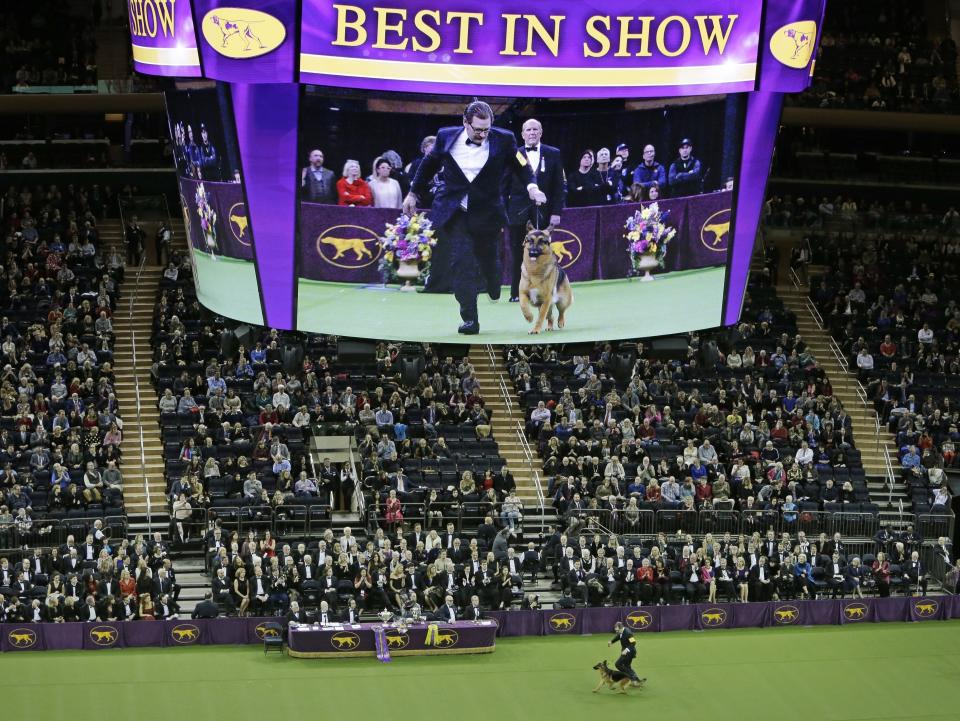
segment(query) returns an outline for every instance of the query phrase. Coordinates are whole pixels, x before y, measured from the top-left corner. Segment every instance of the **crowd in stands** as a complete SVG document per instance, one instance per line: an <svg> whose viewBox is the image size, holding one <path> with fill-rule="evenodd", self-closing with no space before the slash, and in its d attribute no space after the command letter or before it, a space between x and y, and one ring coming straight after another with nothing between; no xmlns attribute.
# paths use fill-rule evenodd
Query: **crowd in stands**
<svg viewBox="0 0 960 721"><path fill-rule="evenodd" d="M139 535L132 540L112 535L101 519L97 520L76 535L67 535L62 543L46 543L41 547L24 548L17 558L0 557L0 622L71 622L156 620L177 619L179 612L178 599L181 591L166 544L158 531L149 540Z"/></svg>
<svg viewBox="0 0 960 721"><path fill-rule="evenodd" d="M56 0L41 0L30 3L6 2L0 12L0 46L4 50L5 60L0 77L4 93L16 92L36 86L91 85L97 82L95 26L99 2L91 3L92 8L88 13L78 14L65 4Z"/></svg>
<svg viewBox="0 0 960 721"><path fill-rule="evenodd" d="M861 382L881 424L895 434L899 463L917 513L949 513L951 500L946 475L957 466L956 446L960 439L960 416L956 403L960 388L960 310L953 286L960 274L960 239L954 226L949 234L935 230L866 231L845 234L841 242L823 242L823 238L814 238L814 261L826 265L827 272L811 281L811 296L829 330Z"/></svg>
<svg viewBox="0 0 960 721"><path fill-rule="evenodd" d="M853 194L833 197L811 195L773 194L768 195L763 211L763 223L769 227L840 231L880 230L905 232L910 231L949 235L960 233L960 214L955 204L942 208L935 208L923 201L915 203L911 200L887 201ZM834 235L830 238L842 239L843 236Z"/></svg>
<svg viewBox="0 0 960 721"><path fill-rule="evenodd" d="M73 519L97 517L122 526L123 477L119 466L123 424L113 386L112 352L114 337L112 319L124 260L100 245L97 229L98 209L88 188L31 188L4 188L2 231L5 250L0 301L0 547L24 547L40 539L51 540Z"/></svg>
<svg viewBox="0 0 960 721"><path fill-rule="evenodd" d="M957 82L957 50L955 42L949 36L931 39L928 34L925 15L909 4L891 0L885 2L842 2L828 6L813 83L809 89L787 101L799 105L828 108L911 111L916 112L956 112L960 104Z"/></svg>
<svg viewBox="0 0 960 721"><path fill-rule="evenodd" d="M651 144L643 145L641 160L630 160L631 148L627 142L618 142L614 153L607 147L584 150L576 168L568 169L565 175L565 206L570 207L603 205L693 195L704 192L705 171L694 152L694 141L683 137L676 149L665 149L670 158L665 162L658 160L657 149ZM420 155L405 166L398 151L388 149L374 159L370 174L365 176L359 160L346 160L338 180L334 172L324 166L325 154L318 148L309 153L307 166L302 169L301 184L303 198L315 202L361 207L400 208L421 163L434 147L437 137L430 135L421 140ZM430 192L418 202L421 207L430 207L439 178L434 178L430 184ZM725 189L732 189L733 179L726 179Z"/></svg>

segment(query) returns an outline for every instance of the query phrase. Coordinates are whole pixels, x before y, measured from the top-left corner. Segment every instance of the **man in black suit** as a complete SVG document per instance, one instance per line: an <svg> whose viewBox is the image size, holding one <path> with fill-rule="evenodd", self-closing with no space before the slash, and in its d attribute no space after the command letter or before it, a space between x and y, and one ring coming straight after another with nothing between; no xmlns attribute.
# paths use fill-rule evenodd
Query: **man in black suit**
<svg viewBox="0 0 960 721"><path fill-rule="evenodd" d="M219 610L217 605L213 600L211 592L206 592L203 600L196 605L191 615L192 619L218 618L219 614Z"/></svg>
<svg viewBox="0 0 960 721"><path fill-rule="evenodd" d="M452 595L447 594L445 598L445 603L434 612L434 620L452 623L456 621L457 615L456 608L454 604L454 600Z"/></svg>
<svg viewBox="0 0 960 721"><path fill-rule="evenodd" d="M320 149L312 149L309 155L309 165L303 168L301 174L301 187L303 198L308 201L326 204L337 204L336 181L333 171L323 167L324 155Z"/></svg>
<svg viewBox="0 0 960 721"><path fill-rule="evenodd" d="M471 597L470 605L464 608L461 614L461 618L464 620L477 621L485 619L485 615L480 605L479 596L474 594Z"/></svg>
<svg viewBox="0 0 960 721"><path fill-rule="evenodd" d="M225 569L221 567L217 571L212 581L212 588L211 599L224 605L226 612L230 615L235 609L235 603L231 593L230 582L226 575Z"/></svg>
<svg viewBox="0 0 960 721"><path fill-rule="evenodd" d="M502 194L504 179L508 173L518 176L531 201L542 204L547 198L538 187L526 156L517 149L514 137L509 131L491 127L495 116L487 103L476 99L465 108L462 127L447 127L438 131L436 144L420 165L411 190L403 202L403 212L411 216L415 211L419 197L428 195L430 180L442 169L444 182L437 191L432 205L431 218L442 246L447 247L449 262L443 261L443 252L435 255L433 275L449 275L463 322L458 329L460 334L473 335L480 331L477 307L477 270L491 300L498 300L501 292L499 255L500 235L507 220Z"/></svg>
<svg viewBox="0 0 960 721"><path fill-rule="evenodd" d="M528 221L536 228L544 228L548 223L551 228L558 225L565 198L565 178L559 149L542 143L542 125L537 119L529 119L523 124L521 134L525 145L520 153L524 154L533 173L535 181L546 196L546 201L541 207L532 202L528 193L515 174L510 180L507 192L507 207L511 255L511 283L510 302L518 302L524 239L526 235Z"/></svg>

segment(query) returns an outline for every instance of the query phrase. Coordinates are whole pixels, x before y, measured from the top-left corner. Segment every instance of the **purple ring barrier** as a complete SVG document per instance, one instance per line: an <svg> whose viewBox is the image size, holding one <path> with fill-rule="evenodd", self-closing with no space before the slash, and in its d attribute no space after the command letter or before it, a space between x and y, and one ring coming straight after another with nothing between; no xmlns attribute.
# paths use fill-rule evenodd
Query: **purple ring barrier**
<svg viewBox="0 0 960 721"><path fill-rule="evenodd" d="M628 203L619 205L570 208L563 211L560 224L553 232L552 239L562 245L559 263L573 282L626 278L631 266L623 236L625 220L646 203ZM329 235L337 236L337 228L349 228L350 233L373 237L382 235L386 223L395 223L400 211L393 209L380 209L303 203L301 207L299 276L311 280L369 284L383 282L379 267L379 249L374 249L375 257L363 263L351 264L331 260L329 248L320 241ZM730 232L723 232L721 225L730 221L732 192L723 192L658 201L661 209L669 211L668 224L678 230L667 254L665 272L696 269L727 264ZM509 234L504 231L499 257L510 258ZM510 265L503 262L502 284L510 284ZM208 184L207 193L214 194L219 191L213 187L224 184ZM717 225L716 232L707 229ZM221 208L227 203L218 201Z"/></svg>
<svg viewBox="0 0 960 721"><path fill-rule="evenodd" d="M610 632L616 621L622 621L637 632L650 632L728 628L763 628L787 626L832 625L889 622L917 622L960 618L960 596L930 596L806 601L785 601L739 604L697 604L687 605L500 611L487 613L499 626L479 626L470 622L440 625L441 630L448 628L456 630L459 640L446 652L481 652L493 650L493 632L500 637L589 634ZM0 623L0 651L61 650L239 644L260 644L265 633L264 624L277 622L277 618L228 618L149 622L38 624ZM408 646L390 648L392 656L425 648L428 626L410 626ZM357 636L364 645L349 650L363 650L364 655L375 656L373 629L377 624L361 624ZM331 655L349 655L346 643L343 652L333 651ZM320 635L332 636L333 631L319 631ZM429 652L443 652L443 648L432 647ZM466 636L461 642L461 629Z"/></svg>

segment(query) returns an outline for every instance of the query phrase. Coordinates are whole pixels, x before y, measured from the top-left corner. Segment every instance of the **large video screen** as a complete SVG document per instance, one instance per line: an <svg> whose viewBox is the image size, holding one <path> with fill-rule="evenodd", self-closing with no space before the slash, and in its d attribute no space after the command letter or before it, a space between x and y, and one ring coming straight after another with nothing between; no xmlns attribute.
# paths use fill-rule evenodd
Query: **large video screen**
<svg viewBox="0 0 960 721"><path fill-rule="evenodd" d="M296 325L299 330L375 338L444 342L463 340L462 331L480 330L479 340L488 343L524 342L548 332L555 343L669 334L721 324L735 209L734 194L742 145L746 95L740 94L661 99L568 101L527 98L480 98L351 92L311 87L301 90L297 181L300 191L297 243Z"/></svg>
<svg viewBox="0 0 960 721"><path fill-rule="evenodd" d="M254 256L252 235L249 231L242 168L234 125L230 94L225 84L218 84L214 87L166 93L166 101L182 208L198 298L208 308L229 317L262 324L264 319Z"/></svg>

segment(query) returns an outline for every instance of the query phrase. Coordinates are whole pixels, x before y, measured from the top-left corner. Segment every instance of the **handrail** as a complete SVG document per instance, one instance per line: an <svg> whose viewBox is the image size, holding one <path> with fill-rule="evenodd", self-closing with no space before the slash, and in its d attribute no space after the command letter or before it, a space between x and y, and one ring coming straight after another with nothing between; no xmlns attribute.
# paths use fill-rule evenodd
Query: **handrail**
<svg viewBox="0 0 960 721"><path fill-rule="evenodd" d="M363 495L363 491L359 475L357 472L355 459L352 444L348 447L350 471L354 486L353 498L355 499L360 520L365 522L365 499Z"/></svg>
<svg viewBox="0 0 960 721"><path fill-rule="evenodd" d="M804 306L813 318L820 330L824 330L823 319L816 307L808 297L804 297Z"/></svg>
<svg viewBox="0 0 960 721"><path fill-rule="evenodd" d="M535 467L533 455L529 444L526 439L525 430L522 422L516 419L515 424L515 431L524 454L537 493L537 497L539 505L541 532L542 533L544 529L545 498L539 472Z"/></svg>
<svg viewBox="0 0 960 721"><path fill-rule="evenodd" d="M896 482L896 478L893 470L892 459L889 449L885 445L883 448L883 455L886 468L886 481L888 489L888 505L892 505L892 494Z"/></svg>
<svg viewBox="0 0 960 721"><path fill-rule="evenodd" d="M492 346L488 343L485 348L491 368L496 375L497 382L499 386L500 392L506 406L508 417L512 419L514 415L513 403L510 391L504 380L502 371L499 369L497 359Z"/></svg>
<svg viewBox="0 0 960 721"><path fill-rule="evenodd" d="M146 263L146 250L144 249L132 288L133 292L129 295L128 312L129 336L131 345L132 371L136 409L136 420L138 429L140 445L140 466L146 503L146 509L148 532L152 534L152 504L146 468L145 443L141 410L141 401L140 382L137 370L137 344L135 326L133 321L134 305L134 298L141 285L141 280L144 267ZM121 229L126 227L123 211L123 204L118 198L118 206L121 225Z"/></svg>
<svg viewBox="0 0 960 721"><path fill-rule="evenodd" d="M789 277L795 289L800 290L804 289L799 277L792 265L789 268Z"/></svg>

